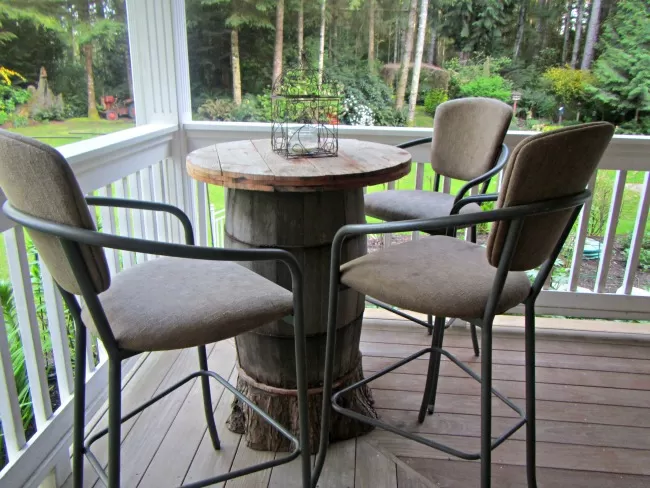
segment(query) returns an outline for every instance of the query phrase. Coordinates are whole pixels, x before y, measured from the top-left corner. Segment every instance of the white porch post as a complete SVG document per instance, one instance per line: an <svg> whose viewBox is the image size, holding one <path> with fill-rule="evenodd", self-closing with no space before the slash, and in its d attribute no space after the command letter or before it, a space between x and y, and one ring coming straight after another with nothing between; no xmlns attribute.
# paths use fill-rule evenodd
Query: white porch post
<svg viewBox="0 0 650 488"><path fill-rule="evenodd" d="M137 125L164 123L178 124L179 129L174 139L173 164L175 178L176 204L182 207L192 219L194 213L191 180L185 170L185 157L187 153L187 145L182 123L191 121L191 106L185 8L185 0L126 0Z"/></svg>

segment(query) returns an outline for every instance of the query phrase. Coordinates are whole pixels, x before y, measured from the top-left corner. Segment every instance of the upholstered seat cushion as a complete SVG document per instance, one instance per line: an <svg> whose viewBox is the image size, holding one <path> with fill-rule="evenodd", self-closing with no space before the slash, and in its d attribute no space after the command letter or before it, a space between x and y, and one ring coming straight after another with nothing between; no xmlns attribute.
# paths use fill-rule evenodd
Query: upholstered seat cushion
<svg viewBox="0 0 650 488"><path fill-rule="evenodd" d="M452 209L455 196L446 193L418 190L391 190L366 194L364 198L366 215L386 221L392 221L433 218L437 217L448 216ZM467 205L460 210L461 214L477 212L482 211L478 204L473 203Z"/></svg>
<svg viewBox="0 0 650 488"><path fill-rule="evenodd" d="M111 287L99 296L111 328L120 347L129 350L140 351L176 349L211 343L240 334L292 313L293 305L291 292L236 263L174 258L159 258L138 265L114 275ZM88 310L83 310L82 317L85 323L94 329Z"/></svg>
<svg viewBox="0 0 650 488"><path fill-rule="evenodd" d="M341 266L341 282L354 289L380 300L404 309L441 316L468 319L482 318L497 269L488 264L485 247L470 242L443 236L433 236L389 247L353 260ZM499 303L497 313L502 313L525 300L532 286L525 272L510 272Z"/></svg>

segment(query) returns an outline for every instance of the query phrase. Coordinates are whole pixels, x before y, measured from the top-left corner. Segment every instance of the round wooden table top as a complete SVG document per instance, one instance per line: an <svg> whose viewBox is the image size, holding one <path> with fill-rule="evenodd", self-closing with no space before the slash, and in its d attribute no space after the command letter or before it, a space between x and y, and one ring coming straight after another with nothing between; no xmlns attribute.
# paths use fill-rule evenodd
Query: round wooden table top
<svg viewBox="0 0 650 488"><path fill-rule="evenodd" d="M207 183L231 188L261 191L312 191L341 190L362 187L397 180L410 172L411 154L407 151L393 146L351 139L340 139L337 157L323 157L315 158L301 157L288 159L272 151L270 138L261 140L244 140L217 144L193 151L187 157L186 165L189 175L195 179Z"/></svg>

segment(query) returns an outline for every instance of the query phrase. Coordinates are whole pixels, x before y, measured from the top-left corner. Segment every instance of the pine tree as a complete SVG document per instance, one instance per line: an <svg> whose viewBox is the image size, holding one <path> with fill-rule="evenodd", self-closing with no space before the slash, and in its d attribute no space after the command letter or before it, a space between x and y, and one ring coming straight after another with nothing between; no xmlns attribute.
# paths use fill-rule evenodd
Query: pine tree
<svg viewBox="0 0 650 488"><path fill-rule="evenodd" d="M640 111L650 111L650 4L645 0L621 0L616 7L616 11L605 23L600 45L601 54L594 65L593 72L597 80L595 98L623 115L627 112L634 111L637 123Z"/></svg>

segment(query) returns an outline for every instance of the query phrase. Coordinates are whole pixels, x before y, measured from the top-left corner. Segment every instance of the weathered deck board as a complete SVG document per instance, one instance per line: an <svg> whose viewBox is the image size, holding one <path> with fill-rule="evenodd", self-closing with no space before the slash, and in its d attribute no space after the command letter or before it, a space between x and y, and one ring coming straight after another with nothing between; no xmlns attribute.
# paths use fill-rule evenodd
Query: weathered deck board
<svg viewBox="0 0 650 488"><path fill-rule="evenodd" d="M386 457L375 448L362 439L357 439L355 479L355 488L389 488L397 486L397 476L396 465L393 463L385 463Z"/></svg>
<svg viewBox="0 0 650 488"><path fill-rule="evenodd" d="M563 486L601 488L650 486L650 367L650 346L632 337L629 343L619 337L609 343L604 338L555 336L546 332L538 339L538 479L540 488ZM127 424L123 437L123 486L164 487L187 483L284 454L252 451L225 427L233 396L214 383L212 387L215 416L223 447L218 453L213 450L205 425L199 383L194 382ZM478 486L478 463L449 459L448 455L377 430L366 437L331 445L319 488L422 488L429 486L464 488ZM478 385L447 360L442 365L436 414L420 425L415 422L425 378L426 356L371 384L379 414L387 421L466 449L478 449L480 429ZM366 372L378 370L430 343L424 330L402 321L381 318L365 320L361 344ZM124 406L127 410L196 368L194 351L151 354L124 389ZM523 406L523 338L512 332L500 334L495 335L494 370L495 385ZM493 453L493 485L502 488L525 486L524 453L525 432L520 431ZM295 462L225 484L227 488L242 486L267 488L300 486L300 465ZM468 331L463 328L451 328L445 336L445 345L480 373L480 361L473 357ZM209 364L232 383L236 381L235 355L231 343L224 342L211 349ZM511 424L514 413L495 399L493 427L499 431ZM102 486L88 468L85 487ZM105 447L97 446L102 458L105 462Z"/></svg>

